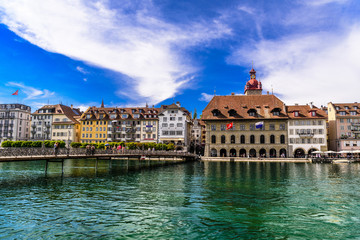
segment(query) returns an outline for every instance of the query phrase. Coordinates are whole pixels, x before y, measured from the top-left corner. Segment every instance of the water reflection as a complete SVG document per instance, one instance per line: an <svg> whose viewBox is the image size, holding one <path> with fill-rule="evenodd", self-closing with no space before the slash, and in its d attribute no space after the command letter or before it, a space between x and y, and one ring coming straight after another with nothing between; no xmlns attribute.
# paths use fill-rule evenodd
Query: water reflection
<svg viewBox="0 0 360 240"><path fill-rule="evenodd" d="M359 164L338 164L250 163L204 162L158 167L161 162L143 162L119 160L114 161L98 160L65 160L64 176L61 178L61 163L50 163L48 177L44 175L45 162L41 161L29 163L0 163L0 200L1 204L0 213L1 219L0 238L27 238L31 239L48 238L82 238L141 239L145 238L164 239L239 239L309 238L332 239L359 238L359 226L360 198L357 193L360 189Z"/></svg>

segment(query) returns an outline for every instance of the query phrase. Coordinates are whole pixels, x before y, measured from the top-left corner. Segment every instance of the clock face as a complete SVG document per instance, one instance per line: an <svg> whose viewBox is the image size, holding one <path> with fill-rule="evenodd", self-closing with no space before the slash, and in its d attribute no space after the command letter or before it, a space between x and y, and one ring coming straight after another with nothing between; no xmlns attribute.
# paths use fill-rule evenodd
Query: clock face
<svg viewBox="0 0 360 240"><path fill-rule="evenodd" d="M254 79L255 77L255 75L251 75L251 78Z"/></svg>

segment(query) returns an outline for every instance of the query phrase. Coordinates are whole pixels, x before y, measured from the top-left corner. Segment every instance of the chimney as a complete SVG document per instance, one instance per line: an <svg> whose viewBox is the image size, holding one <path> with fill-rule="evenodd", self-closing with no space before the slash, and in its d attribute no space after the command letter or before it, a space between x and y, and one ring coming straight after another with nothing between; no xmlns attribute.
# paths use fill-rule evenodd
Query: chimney
<svg viewBox="0 0 360 240"><path fill-rule="evenodd" d="M234 96L236 94L233 92L232 91L231 96Z"/></svg>
<svg viewBox="0 0 360 240"><path fill-rule="evenodd" d="M295 106L298 106L298 103L295 103Z"/></svg>
<svg viewBox="0 0 360 240"><path fill-rule="evenodd" d="M267 95L269 95L269 91L267 91Z"/></svg>
<svg viewBox="0 0 360 240"><path fill-rule="evenodd" d="M311 110L313 107L313 102L311 102L309 103Z"/></svg>
<svg viewBox="0 0 360 240"><path fill-rule="evenodd" d="M73 104L71 104L71 109L73 109Z"/></svg>
<svg viewBox="0 0 360 240"><path fill-rule="evenodd" d="M176 105L179 107L181 107L179 100L177 103L176 101Z"/></svg>

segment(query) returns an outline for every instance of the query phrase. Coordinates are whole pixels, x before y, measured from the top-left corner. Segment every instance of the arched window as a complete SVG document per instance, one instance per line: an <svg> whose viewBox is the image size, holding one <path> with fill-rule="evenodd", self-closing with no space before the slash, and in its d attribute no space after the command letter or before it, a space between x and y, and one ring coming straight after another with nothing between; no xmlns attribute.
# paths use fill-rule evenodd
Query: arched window
<svg viewBox="0 0 360 240"><path fill-rule="evenodd" d="M276 136L272 135L270 137L270 143L273 144L275 143L275 137Z"/></svg>
<svg viewBox="0 0 360 240"><path fill-rule="evenodd" d="M281 144L285 144L285 135L281 135L280 138L280 142Z"/></svg>
<svg viewBox="0 0 360 240"><path fill-rule="evenodd" d="M236 150L235 149L231 149L230 151L230 155L228 156L232 157L236 157Z"/></svg>
<svg viewBox="0 0 360 240"><path fill-rule="evenodd" d="M231 143L234 144L235 142L235 135L231 135Z"/></svg>
<svg viewBox="0 0 360 240"><path fill-rule="evenodd" d="M246 150L244 149L240 149L239 154L240 157L246 157Z"/></svg>
<svg viewBox="0 0 360 240"><path fill-rule="evenodd" d="M220 152L220 157L227 157L226 150L225 149L221 149Z"/></svg>
<svg viewBox="0 0 360 240"><path fill-rule="evenodd" d="M253 144L255 143L255 137L256 136L252 135L250 137L250 143Z"/></svg>
<svg viewBox="0 0 360 240"><path fill-rule="evenodd" d="M216 143L216 137L217 136L213 135L211 137L211 143Z"/></svg>
<svg viewBox="0 0 360 240"><path fill-rule="evenodd" d="M221 143L225 143L225 136L223 134L221 137Z"/></svg>
<svg viewBox="0 0 360 240"><path fill-rule="evenodd" d="M240 143L243 144L245 144L245 135L241 135L240 139Z"/></svg>
<svg viewBox="0 0 360 240"><path fill-rule="evenodd" d="M265 143L265 137L266 136L262 135L260 137L260 143L263 144Z"/></svg>

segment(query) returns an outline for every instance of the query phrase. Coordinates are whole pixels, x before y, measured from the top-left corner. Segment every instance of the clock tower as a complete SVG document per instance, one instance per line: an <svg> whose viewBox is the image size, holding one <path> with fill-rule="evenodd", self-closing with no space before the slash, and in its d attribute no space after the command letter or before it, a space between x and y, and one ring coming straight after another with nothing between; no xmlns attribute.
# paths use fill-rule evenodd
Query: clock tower
<svg viewBox="0 0 360 240"><path fill-rule="evenodd" d="M246 95L262 95L262 85L260 81L256 80L256 71L252 68L249 73L250 75L250 80L246 83L244 93Z"/></svg>

